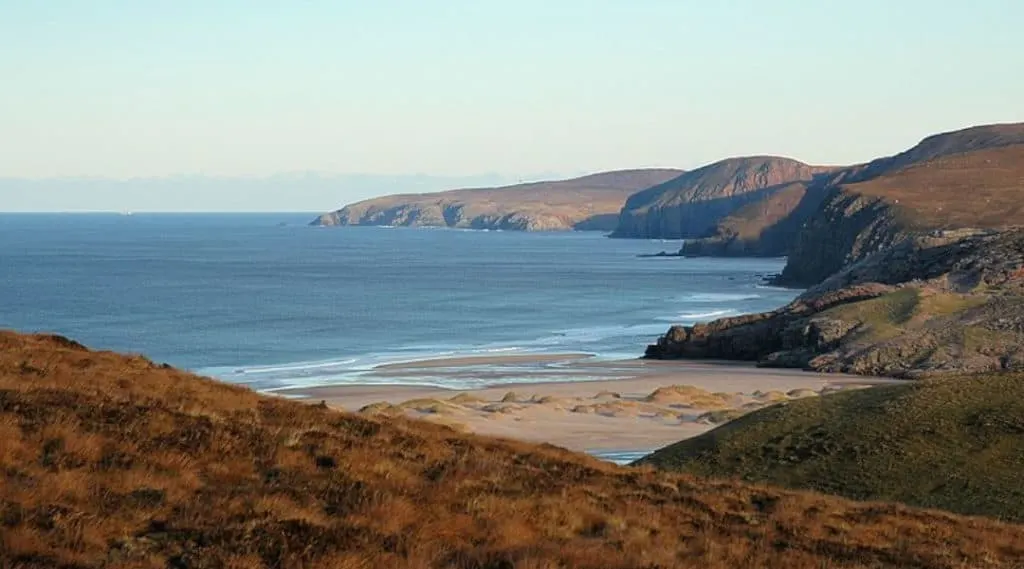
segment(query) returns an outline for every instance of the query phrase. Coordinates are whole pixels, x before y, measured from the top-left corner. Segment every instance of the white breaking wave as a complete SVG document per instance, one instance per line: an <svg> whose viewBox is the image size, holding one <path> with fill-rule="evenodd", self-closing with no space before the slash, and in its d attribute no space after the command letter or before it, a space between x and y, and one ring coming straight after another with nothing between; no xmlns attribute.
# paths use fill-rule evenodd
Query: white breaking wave
<svg viewBox="0 0 1024 569"><path fill-rule="evenodd" d="M234 373L241 374L255 374L276 373L292 371L299 371L346 366L357 362L359 358L350 358L342 360L319 362L301 362L293 364L274 366L266 366L238 367L234 368Z"/></svg>
<svg viewBox="0 0 1024 569"><path fill-rule="evenodd" d="M482 353L499 353L512 352L523 351L524 348L516 346L511 346L507 347L486 348L470 350L469 353L473 353L477 354Z"/></svg>
<svg viewBox="0 0 1024 569"><path fill-rule="evenodd" d="M718 303L760 299L762 295L747 293L735 293L731 294L723 293L695 293L680 297L678 300L683 302L704 303Z"/></svg>
<svg viewBox="0 0 1024 569"><path fill-rule="evenodd" d="M712 319L724 316L736 314L738 312L733 309L723 309L714 311L695 313L681 313L676 316L677 319L684 320L697 320Z"/></svg>
<svg viewBox="0 0 1024 569"><path fill-rule="evenodd" d="M645 451L630 450L626 451L588 451L588 453L597 458L621 465L626 465L631 463L652 453L654 451Z"/></svg>

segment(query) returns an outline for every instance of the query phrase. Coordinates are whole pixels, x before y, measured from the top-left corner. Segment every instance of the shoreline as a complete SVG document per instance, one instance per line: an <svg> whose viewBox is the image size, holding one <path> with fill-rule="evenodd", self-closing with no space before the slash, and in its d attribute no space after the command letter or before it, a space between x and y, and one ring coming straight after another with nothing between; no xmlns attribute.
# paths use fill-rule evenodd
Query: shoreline
<svg viewBox="0 0 1024 569"><path fill-rule="evenodd" d="M762 368L744 362L643 360L593 360L585 354L541 354L528 355L433 359L375 368L370 375L384 380L396 372L411 373L418 377L482 376L492 380L485 388L455 389L420 384L370 384L321 386L278 390L277 394L325 403L335 409L386 416L396 415L442 423L467 432L532 442L547 443L611 460L639 455L700 434L733 417L778 402L840 390L895 383L899 380ZM531 375L546 376L555 365L566 379L555 381L522 381Z"/></svg>

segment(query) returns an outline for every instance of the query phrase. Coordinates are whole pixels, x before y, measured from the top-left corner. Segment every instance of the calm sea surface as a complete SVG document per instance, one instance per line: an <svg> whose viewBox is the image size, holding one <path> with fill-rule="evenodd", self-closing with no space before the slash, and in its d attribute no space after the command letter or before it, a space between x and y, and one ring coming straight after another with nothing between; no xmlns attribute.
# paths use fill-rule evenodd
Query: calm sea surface
<svg viewBox="0 0 1024 569"><path fill-rule="evenodd" d="M55 331L97 348L142 353L153 359L261 389L361 382L360 375L378 364L447 356L585 352L604 358L634 358L672 323L691 323L720 316L776 308L793 298L797 292L761 286L762 276L782 270L782 259L711 259L643 258L638 255L678 249L678 242L609 239L598 233L535 233L375 228L316 228L304 226L312 214L240 215L85 215L0 215L0 327L26 331Z"/></svg>

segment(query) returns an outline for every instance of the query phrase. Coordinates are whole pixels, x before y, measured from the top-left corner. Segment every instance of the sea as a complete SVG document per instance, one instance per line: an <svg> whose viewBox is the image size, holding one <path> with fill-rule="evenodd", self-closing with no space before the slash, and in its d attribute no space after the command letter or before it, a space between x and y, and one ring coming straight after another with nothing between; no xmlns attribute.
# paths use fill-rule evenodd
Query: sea
<svg viewBox="0 0 1024 569"><path fill-rule="evenodd" d="M153 360L268 392L313 386L354 385L383 380L368 373L381 364L466 356L584 353L608 360L636 358L672 324L690 324L730 315L773 309L793 299L799 291L765 286L764 278L781 271L785 259L720 259L650 256L679 248L680 242L611 239L599 232L544 233L372 227L320 228L306 225L315 214L103 214L0 214L0 327L26 332L51 332L66 335L93 348L143 354ZM485 379L390 376L384 381L458 388L483 387Z"/></svg>

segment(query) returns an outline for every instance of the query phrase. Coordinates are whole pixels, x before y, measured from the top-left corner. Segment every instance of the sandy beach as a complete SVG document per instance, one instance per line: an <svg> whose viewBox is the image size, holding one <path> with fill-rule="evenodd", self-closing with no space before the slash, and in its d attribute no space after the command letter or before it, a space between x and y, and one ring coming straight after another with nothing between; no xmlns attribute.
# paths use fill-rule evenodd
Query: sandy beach
<svg viewBox="0 0 1024 569"><path fill-rule="evenodd" d="M371 384L307 388L285 391L284 395L303 397L349 411L371 414L402 415L442 423L481 434L545 443L608 457L644 453L699 434L742 414L768 405L803 397L814 397L835 390L861 388L893 381L860 377L758 368L734 363L636 360L596 361L583 354L544 354L428 360L381 366L366 377L369 382L407 382L403 385ZM443 389L432 384L445 377L478 378L489 386L467 390ZM563 377L561 381L530 381L532 377L546 378Z"/></svg>

